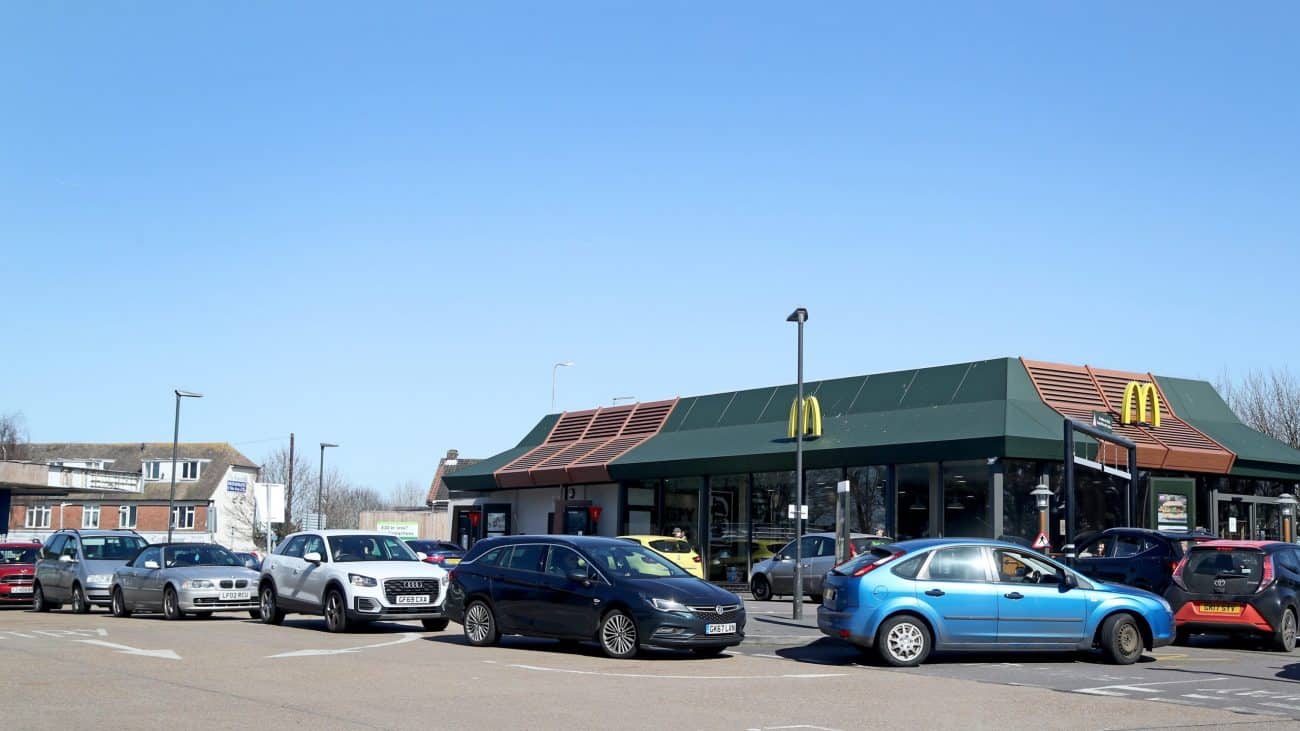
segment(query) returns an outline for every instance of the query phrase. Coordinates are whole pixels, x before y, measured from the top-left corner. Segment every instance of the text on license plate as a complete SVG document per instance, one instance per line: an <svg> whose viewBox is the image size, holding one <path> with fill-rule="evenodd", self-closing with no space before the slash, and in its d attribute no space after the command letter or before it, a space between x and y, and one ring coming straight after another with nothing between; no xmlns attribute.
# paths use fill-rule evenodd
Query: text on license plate
<svg viewBox="0 0 1300 731"><path fill-rule="evenodd" d="M430 603L430 595L398 595L396 598L396 604L425 604Z"/></svg>
<svg viewBox="0 0 1300 731"><path fill-rule="evenodd" d="M10 594L30 594L34 591L31 586L10 586Z"/></svg>
<svg viewBox="0 0 1300 731"><path fill-rule="evenodd" d="M249 600L251 597L251 592L247 591L223 591L219 593L219 600L224 601L230 601Z"/></svg>
<svg viewBox="0 0 1300 731"><path fill-rule="evenodd" d="M706 634L710 635L721 634L735 634L737 630L737 623L719 623L715 624L706 624Z"/></svg>
<svg viewBox="0 0 1300 731"><path fill-rule="evenodd" d="M1201 613L1210 614L1240 615L1244 609L1241 605L1231 604L1209 603L1199 603L1198 608Z"/></svg>

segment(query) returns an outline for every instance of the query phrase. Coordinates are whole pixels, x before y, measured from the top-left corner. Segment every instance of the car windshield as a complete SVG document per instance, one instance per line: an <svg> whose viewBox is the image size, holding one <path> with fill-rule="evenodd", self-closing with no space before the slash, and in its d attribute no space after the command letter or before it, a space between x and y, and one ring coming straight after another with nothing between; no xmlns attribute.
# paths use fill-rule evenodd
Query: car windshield
<svg viewBox="0 0 1300 731"><path fill-rule="evenodd" d="M129 560L148 544L138 536L130 535L128 536L83 536L81 539L84 555L87 560Z"/></svg>
<svg viewBox="0 0 1300 731"><path fill-rule="evenodd" d="M33 546L31 547L12 547L0 548L0 564L35 564L38 547Z"/></svg>
<svg viewBox="0 0 1300 731"><path fill-rule="evenodd" d="M690 544L684 540L672 539L664 539L660 540L651 540L648 545L654 550L665 553L690 553L692 549Z"/></svg>
<svg viewBox="0 0 1300 731"><path fill-rule="evenodd" d="M604 574L633 579L671 577L675 578L690 577L691 575L655 552L636 544L621 544L615 545L600 545L587 548L587 552L597 566Z"/></svg>
<svg viewBox="0 0 1300 731"><path fill-rule="evenodd" d="M242 566L243 562L227 549L218 545L210 544L200 544L192 546L174 546L163 548L165 568L197 566Z"/></svg>
<svg viewBox="0 0 1300 731"><path fill-rule="evenodd" d="M387 535L337 535L328 537L329 546L335 562L396 561L418 561L418 557L407 546L401 539Z"/></svg>

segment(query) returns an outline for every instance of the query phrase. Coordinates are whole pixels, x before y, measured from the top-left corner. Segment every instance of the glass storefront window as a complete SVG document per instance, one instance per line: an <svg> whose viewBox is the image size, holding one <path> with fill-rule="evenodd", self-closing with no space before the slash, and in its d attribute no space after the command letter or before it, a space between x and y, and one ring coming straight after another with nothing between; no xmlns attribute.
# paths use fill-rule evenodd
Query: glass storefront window
<svg viewBox="0 0 1300 731"><path fill-rule="evenodd" d="M886 493L888 474L888 466L881 466L857 467L848 468L847 475L851 484L850 531L875 535L886 535Z"/></svg>
<svg viewBox="0 0 1300 731"><path fill-rule="evenodd" d="M943 462L943 490L942 494L944 522L943 535L949 537L993 538L991 514L990 466L987 459Z"/></svg>
<svg viewBox="0 0 1300 731"><path fill-rule="evenodd" d="M896 539L903 540L930 536L931 488L931 477L937 470L937 465L932 463L898 465L896 469L897 495L896 512L897 532Z"/></svg>
<svg viewBox="0 0 1300 731"><path fill-rule="evenodd" d="M779 472L755 473L752 477L752 483L750 507L752 522L751 540L756 547L751 550L751 560L758 561L769 558L795 537L795 522L788 518L788 506L795 504L795 472Z"/></svg>
<svg viewBox="0 0 1300 731"><path fill-rule="evenodd" d="M1040 482L1039 464L1035 462L1020 460L1004 460L1002 464L1003 468L1003 521L1002 536L1032 542L1037 536L1039 529L1039 515L1035 498L1031 493Z"/></svg>
<svg viewBox="0 0 1300 731"><path fill-rule="evenodd" d="M663 481L662 529L667 535L679 527L684 533L686 540L691 543L694 549L703 554L706 542L700 540L699 530L700 522L700 506L703 494L704 481L702 477L689 477L687 478L670 478Z"/></svg>
<svg viewBox="0 0 1300 731"><path fill-rule="evenodd" d="M843 479L843 472L839 467L830 469L808 470L805 474L805 500L809 507L808 519L805 525L805 532L834 532L836 528L837 504L837 483Z"/></svg>
<svg viewBox="0 0 1300 731"><path fill-rule="evenodd" d="M713 476L709 477L709 579L716 582L743 583L748 581L751 551L749 528L749 476L745 474Z"/></svg>
<svg viewBox="0 0 1300 731"><path fill-rule="evenodd" d="M647 481L630 481L625 483L626 493L624 527L621 533L629 535L661 535L658 514L657 497L660 483L657 479Z"/></svg>

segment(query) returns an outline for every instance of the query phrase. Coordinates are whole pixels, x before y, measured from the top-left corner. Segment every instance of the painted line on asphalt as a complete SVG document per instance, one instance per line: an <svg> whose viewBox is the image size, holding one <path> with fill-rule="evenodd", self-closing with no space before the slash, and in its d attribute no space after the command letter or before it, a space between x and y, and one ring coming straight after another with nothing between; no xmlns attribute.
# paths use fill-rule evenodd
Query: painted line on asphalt
<svg viewBox="0 0 1300 731"><path fill-rule="evenodd" d="M832 677L844 677L846 673L810 673L759 675L670 675L654 673L626 673L555 668L523 664L506 664L505 667L538 672L547 672L590 676L617 677L640 679L720 680L786 679L810 679Z"/></svg>
<svg viewBox="0 0 1300 731"><path fill-rule="evenodd" d="M358 653L363 650L398 645L419 639L421 635L417 633L403 633L396 640L385 642L348 648L328 649L307 649L282 653L266 657L270 659L280 658L324 656Z"/></svg>
<svg viewBox="0 0 1300 731"><path fill-rule="evenodd" d="M1143 693L1160 693L1165 691L1149 686L1210 682L1216 682L1228 680L1225 676L1217 678L1167 681L1126 685L1122 684L1101 686L1090 688L1076 689L1071 692L1096 695L1125 697L1126 693L1116 691L1127 691Z"/></svg>
<svg viewBox="0 0 1300 731"><path fill-rule="evenodd" d="M77 642L109 648L120 654L152 657L164 659L181 660L180 656L170 649L150 650L145 650L115 643L97 640L76 640Z"/></svg>

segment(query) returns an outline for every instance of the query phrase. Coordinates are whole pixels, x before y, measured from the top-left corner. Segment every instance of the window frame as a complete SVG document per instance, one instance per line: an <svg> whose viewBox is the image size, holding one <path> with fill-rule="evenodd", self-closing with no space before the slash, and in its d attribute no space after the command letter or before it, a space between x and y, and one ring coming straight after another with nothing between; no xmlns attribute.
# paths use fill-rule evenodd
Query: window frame
<svg viewBox="0 0 1300 731"><path fill-rule="evenodd" d="M81 529L99 529L101 520L101 506L98 504L86 504L82 506L82 514ZM92 515L94 519L93 524L88 521Z"/></svg>
<svg viewBox="0 0 1300 731"><path fill-rule="evenodd" d="M180 472L177 478L178 481L199 481L202 471L202 464L200 460L182 460L177 462ZM186 473L193 472L192 476Z"/></svg>
<svg viewBox="0 0 1300 731"><path fill-rule="evenodd" d="M918 572L915 580L919 581L969 584L982 583L992 583L992 578L990 574L991 564L991 557L985 545L957 544L937 547L930 551L922 568ZM957 549L975 549L981 556L980 564L985 574L985 579L966 579L932 578L930 574L930 567L935 557L942 551L954 550Z"/></svg>
<svg viewBox="0 0 1300 731"><path fill-rule="evenodd" d="M135 529L138 524L138 506L131 504L119 505L118 512L118 527L122 529ZM129 522L125 517L129 516Z"/></svg>
<svg viewBox="0 0 1300 731"><path fill-rule="evenodd" d="M544 567L549 547L553 544L541 543L521 543L511 545L512 550L508 561L504 566L498 563L497 567L507 570L524 572L534 574L544 574ZM515 551L516 552L521 548L537 547L540 548L542 552L538 559L536 568L531 569L523 568L517 568L512 565ZM587 563L591 564L590 559Z"/></svg>
<svg viewBox="0 0 1300 731"><path fill-rule="evenodd" d="M41 503L27 506L24 517L24 528L31 529L48 529L51 527L52 513L52 506L47 503ZM33 520L38 516L43 516L42 520Z"/></svg>
<svg viewBox="0 0 1300 731"><path fill-rule="evenodd" d="M173 507L172 522L172 528L175 530L193 530L196 524L197 516L196 506L192 505L178 505ZM188 525L182 525L180 520L181 516L186 516Z"/></svg>
<svg viewBox="0 0 1300 731"><path fill-rule="evenodd" d="M162 460L150 460L142 463L142 479L145 481L162 481Z"/></svg>

